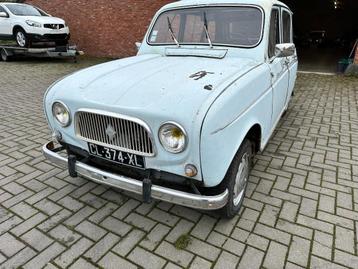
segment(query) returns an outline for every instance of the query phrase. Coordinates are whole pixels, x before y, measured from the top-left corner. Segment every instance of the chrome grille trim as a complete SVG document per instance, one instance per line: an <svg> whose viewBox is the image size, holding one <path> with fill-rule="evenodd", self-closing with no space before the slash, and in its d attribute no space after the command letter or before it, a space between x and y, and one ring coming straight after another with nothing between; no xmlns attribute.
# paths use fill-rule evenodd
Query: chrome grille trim
<svg viewBox="0 0 358 269"><path fill-rule="evenodd" d="M150 127L143 121L137 118L119 114L99 110L89 109L79 109L75 115L75 133L77 137L84 141L123 151L143 156L149 156L147 157L155 156L156 153L152 133ZM108 128L112 128L115 132L114 137L112 141L107 133Z"/></svg>

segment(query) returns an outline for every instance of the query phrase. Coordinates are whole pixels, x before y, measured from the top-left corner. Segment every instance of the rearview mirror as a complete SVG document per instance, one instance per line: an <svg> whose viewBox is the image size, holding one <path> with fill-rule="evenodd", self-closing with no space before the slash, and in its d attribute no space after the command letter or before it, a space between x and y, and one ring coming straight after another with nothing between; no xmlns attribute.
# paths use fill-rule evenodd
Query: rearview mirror
<svg viewBox="0 0 358 269"><path fill-rule="evenodd" d="M137 42L135 43L137 50L139 50L142 44L141 42Z"/></svg>
<svg viewBox="0 0 358 269"><path fill-rule="evenodd" d="M275 55L278 59L279 58L287 57L295 55L296 52L296 48L294 44L292 43L286 43L282 44L277 44L275 48Z"/></svg>
<svg viewBox="0 0 358 269"><path fill-rule="evenodd" d="M0 18L8 18L8 14L5 12L0 12Z"/></svg>

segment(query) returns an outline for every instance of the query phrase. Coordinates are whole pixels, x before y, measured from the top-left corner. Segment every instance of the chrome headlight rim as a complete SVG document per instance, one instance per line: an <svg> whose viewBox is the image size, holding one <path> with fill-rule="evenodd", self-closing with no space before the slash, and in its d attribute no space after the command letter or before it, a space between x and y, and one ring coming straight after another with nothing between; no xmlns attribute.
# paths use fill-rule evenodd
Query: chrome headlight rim
<svg viewBox="0 0 358 269"><path fill-rule="evenodd" d="M178 154L183 152L187 148L188 142L188 138L187 133L184 127L180 124L174 121L168 121L161 124L158 132L158 136L160 143L165 150L170 153ZM163 129L168 126L169 125L170 125L180 130L184 137L184 143L182 147L177 149L170 147L163 141L161 134Z"/></svg>
<svg viewBox="0 0 358 269"><path fill-rule="evenodd" d="M57 123L61 125L61 127L67 127L71 124L72 120L71 114L69 109L67 105L64 102L57 100L53 102L51 109L53 118L54 118ZM63 107L68 114L68 119L66 123L61 122L56 116L54 112L54 108L56 104L58 104Z"/></svg>

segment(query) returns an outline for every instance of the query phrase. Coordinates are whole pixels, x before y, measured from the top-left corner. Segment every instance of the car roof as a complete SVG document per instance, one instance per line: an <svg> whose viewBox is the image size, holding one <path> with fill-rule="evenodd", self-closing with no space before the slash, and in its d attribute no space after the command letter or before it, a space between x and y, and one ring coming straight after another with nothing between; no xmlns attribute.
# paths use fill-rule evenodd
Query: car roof
<svg viewBox="0 0 358 269"><path fill-rule="evenodd" d="M260 6L265 9L270 9L273 5L277 5L282 6L288 9L290 8L285 4L279 1L275 0L183 0L172 3L171 3L163 7L165 9L184 7L188 6L205 5L213 5L238 4L251 5Z"/></svg>

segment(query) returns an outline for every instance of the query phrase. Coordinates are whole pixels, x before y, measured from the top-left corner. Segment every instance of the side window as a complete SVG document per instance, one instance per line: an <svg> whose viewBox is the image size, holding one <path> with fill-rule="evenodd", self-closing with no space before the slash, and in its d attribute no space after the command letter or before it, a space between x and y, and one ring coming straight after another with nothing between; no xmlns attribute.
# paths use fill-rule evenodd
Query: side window
<svg viewBox="0 0 358 269"><path fill-rule="evenodd" d="M0 7L0 12L6 12L4 8L1 6Z"/></svg>
<svg viewBox="0 0 358 269"><path fill-rule="evenodd" d="M282 14L283 30L283 43L292 43L292 27L291 18L291 14L284 10Z"/></svg>
<svg viewBox="0 0 358 269"><path fill-rule="evenodd" d="M280 44L280 26L279 13L279 9L273 9L271 15L270 27L269 40L269 45L268 52L269 58L272 58L275 54L275 48L276 44Z"/></svg>

